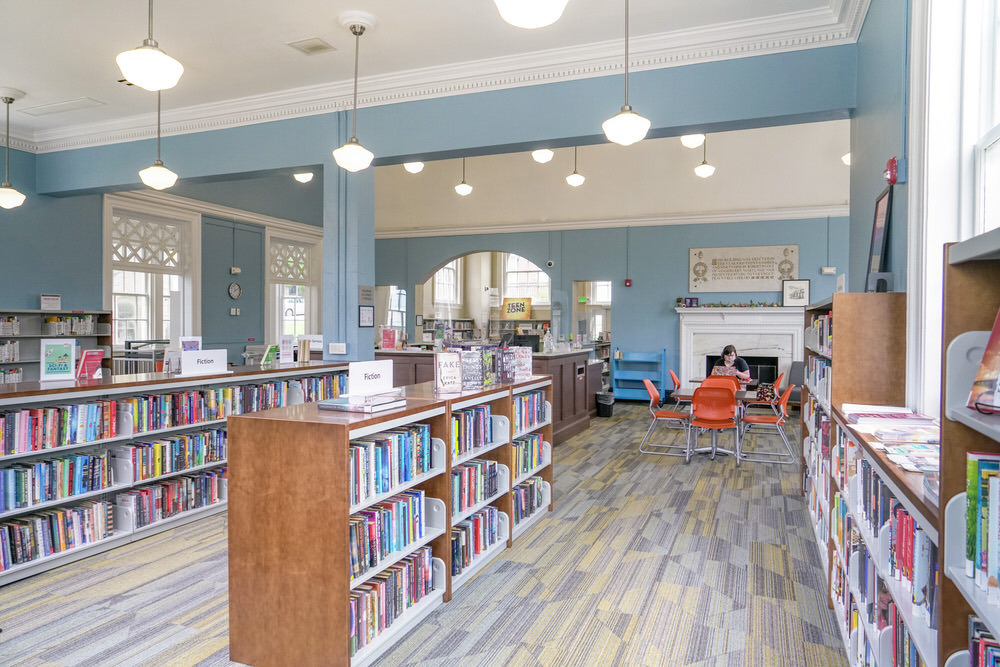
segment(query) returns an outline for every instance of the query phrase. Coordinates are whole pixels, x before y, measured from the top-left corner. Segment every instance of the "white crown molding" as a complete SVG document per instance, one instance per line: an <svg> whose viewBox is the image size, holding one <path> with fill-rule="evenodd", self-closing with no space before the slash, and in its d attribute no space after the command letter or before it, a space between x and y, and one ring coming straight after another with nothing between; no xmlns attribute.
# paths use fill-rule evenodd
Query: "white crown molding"
<svg viewBox="0 0 1000 667"><path fill-rule="evenodd" d="M376 229L375 239L383 239L491 234L504 234L524 232L581 230L605 228L664 226L809 219L831 217L849 217L849 204L766 209L755 209L702 213L682 213L634 218L600 219L488 224L465 227L444 226L430 227L423 225L385 230Z"/></svg>
<svg viewBox="0 0 1000 667"><path fill-rule="evenodd" d="M630 41L630 71L649 70L853 43L857 41L870 0L831 0L828 7L749 21L734 22L636 37ZM585 45L406 71L359 79L359 106L366 107L610 75L622 71L620 39ZM352 81L344 81L178 109L164 114L162 132L166 136L213 130L340 111L351 108ZM18 143L26 151L44 153L133 141L155 137L155 114L145 114L112 121L72 126L39 133Z"/></svg>

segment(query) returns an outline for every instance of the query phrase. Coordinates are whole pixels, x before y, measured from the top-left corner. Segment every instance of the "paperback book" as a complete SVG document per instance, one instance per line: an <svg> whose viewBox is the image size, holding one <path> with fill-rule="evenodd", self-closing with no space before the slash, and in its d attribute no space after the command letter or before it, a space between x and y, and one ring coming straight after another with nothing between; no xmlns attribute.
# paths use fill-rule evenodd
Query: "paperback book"
<svg viewBox="0 0 1000 667"><path fill-rule="evenodd" d="M998 374L1000 376L1000 314L998 312L978 370L972 385L967 403L968 408L985 413L995 413L1000 412L1000 395L997 391Z"/></svg>
<svg viewBox="0 0 1000 667"><path fill-rule="evenodd" d="M372 395L370 396L345 396L319 401L317 406L322 409L340 411L367 413L373 413L405 407L407 402L401 395Z"/></svg>

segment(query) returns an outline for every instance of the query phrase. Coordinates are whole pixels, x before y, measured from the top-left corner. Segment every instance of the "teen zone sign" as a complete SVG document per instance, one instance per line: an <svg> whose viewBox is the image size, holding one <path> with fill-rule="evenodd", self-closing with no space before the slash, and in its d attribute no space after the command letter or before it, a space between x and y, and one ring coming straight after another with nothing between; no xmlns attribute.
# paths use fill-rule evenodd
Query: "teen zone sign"
<svg viewBox="0 0 1000 667"><path fill-rule="evenodd" d="M715 292L781 292L783 280L798 279L799 257L799 245L777 245L771 246L691 248L689 252L689 293Z"/></svg>
<svg viewBox="0 0 1000 667"><path fill-rule="evenodd" d="M508 297L503 299L501 307L501 319L508 320L517 320L530 319L531 309L531 298L514 298Z"/></svg>

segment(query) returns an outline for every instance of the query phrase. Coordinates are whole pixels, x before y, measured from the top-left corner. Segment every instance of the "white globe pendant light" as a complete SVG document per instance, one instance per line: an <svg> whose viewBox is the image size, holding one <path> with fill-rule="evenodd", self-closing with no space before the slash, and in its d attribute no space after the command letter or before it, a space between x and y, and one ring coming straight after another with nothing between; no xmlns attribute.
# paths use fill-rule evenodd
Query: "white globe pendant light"
<svg viewBox="0 0 1000 667"><path fill-rule="evenodd" d="M705 134L692 134L688 135L684 135L679 138L684 147L693 149L701 146L705 140Z"/></svg>
<svg viewBox="0 0 1000 667"><path fill-rule="evenodd" d="M694 168L695 174L702 178L707 178L715 174L716 168L707 162L707 137L702 145L703 147L703 162Z"/></svg>
<svg viewBox="0 0 1000 667"><path fill-rule="evenodd" d="M554 156L554 152L549 149L537 149L531 153L533 160L541 164L547 163L552 160Z"/></svg>
<svg viewBox="0 0 1000 667"><path fill-rule="evenodd" d="M424 167L424 163L419 161L413 162L407 162L403 164L404 169L409 173L414 174L420 173Z"/></svg>
<svg viewBox="0 0 1000 667"><path fill-rule="evenodd" d="M117 54L116 61L124 79L133 84L152 92L174 87L183 73L184 69L180 62L163 52L153 38L153 0L148 1L148 37L138 48Z"/></svg>
<svg viewBox="0 0 1000 667"><path fill-rule="evenodd" d="M463 157L462 162L462 179L460 183L455 186L456 193L463 197L469 195L474 188L466 182L466 175L465 170L466 162L466 158Z"/></svg>
<svg viewBox="0 0 1000 667"><path fill-rule="evenodd" d="M139 175L142 182L149 187L158 190L163 190L173 186L179 176L164 166L160 156L161 134L161 93L157 90L157 156L155 161L151 166L139 171Z"/></svg>
<svg viewBox="0 0 1000 667"><path fill-rule="evenodd" d="M3 182L0 186L0 208L11 209L18 207L24 203L26 196L11 186L9 179L10 128L10 106L15 100L24 96L23 91L7 88L0 88L0 99L6 107L6 130L5 153L5 169Z"/></svg>
<svg viewBox="0 0 1000 667"><path fill-rule="evenodd" d="M635 113L628 102L628 71L629 61L628 56L629 34L629 1L625 0L625 103L618 114L607 120L601 125L609 141L625 146L635 143L643 139L648 131L651 124L649 120Z"/></svg>
<svg viewBox="0 0 1000 667"><path fill-rule="evenodd" d="M574 171L565 178L566 182L573 187L578 187L584 183L586 179L583 175L578 172L577 167L577 154L578 148L574 147Z"/></svg>
<svg viewBox="0 0 1000 667"><path fill-rule="evenodd" d="M365 30L375 24L374 16L361 12L348 12L341 16L341 21L351 32L355 37L356 44L355 57L353 104L352 123L352 136L344 145L332 152L335 162L342 168L350 172L356 172L361 171L369 167L374 157L373 153L361 145L356 136L357 97L358 77L358 61L360 36L364 34Z"/></svg>
<svg viewBox="0 0 1000 667"><path fill-rule="evenodd" d="M568 0L493 0L502 18L508 23L517 27L528 29L534 29L550 25L555 22L561 17Z"/></svg>

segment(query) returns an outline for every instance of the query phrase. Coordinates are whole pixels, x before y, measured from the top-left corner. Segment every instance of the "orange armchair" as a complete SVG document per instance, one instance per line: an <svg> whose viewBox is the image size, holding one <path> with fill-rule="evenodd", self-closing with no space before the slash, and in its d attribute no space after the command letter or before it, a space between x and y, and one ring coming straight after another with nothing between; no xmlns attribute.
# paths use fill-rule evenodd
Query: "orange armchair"
<svg viewBox="0 0 1000 667"><path fill-rule="evenodd" d="M649 395L650 400L649 409L652 417L652 421L639 447L641 453L675 456L685 456L685 453L675 453L669 450L680 450L686 453L687 445L676 445L654 444L649 443L650 438L657 425L662 423L678 425L686 431L688 427L689 415L687 411L663 409L659 407L660 399L659 393L652 381L648 379L643 379L643 383Z"/></svg>
<svg viewBox="0 0 1000 667"><path fill-rule="evenodd" d="M710 452L713 460L718 452L735 455L738 466L741 458L740 429L738 415L738 404L733 389L725 386L706 386L704 382L693 394L691 406L691 416L687 442L686 461L690 462L691 456L695 453ZM735 446L733 450L720 449L717 445L717 436L719 431L733 429ZM697 447L698 434L701 430L711 430L711 447L702 448Z"/></svg>

